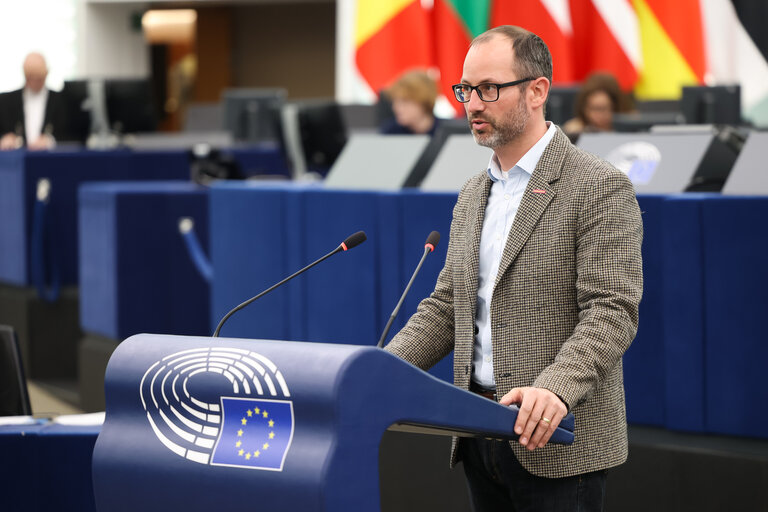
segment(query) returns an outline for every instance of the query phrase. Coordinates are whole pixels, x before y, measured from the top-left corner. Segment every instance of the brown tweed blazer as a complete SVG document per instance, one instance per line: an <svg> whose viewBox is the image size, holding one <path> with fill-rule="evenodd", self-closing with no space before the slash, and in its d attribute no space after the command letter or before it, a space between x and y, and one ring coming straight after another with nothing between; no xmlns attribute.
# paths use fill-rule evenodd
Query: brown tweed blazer
<svg viewBox="0 0 768 512"><path fill-rule="evenodd" d="M503 252L491 303L494 374L499 398L515 387L532 386L547 388L562 398L576 419L575 440L572 446L552 445L530 452L515 442L511 443L517 457L529 473L550 478L571 476L623 464L627 456L626 421L621 358L636 334L642 287L641 247L642 221L632 184L625 175L606 162L573 146L559 128L542 155L526 189ZM416 313L385 349L423 369L428 369L453 350L455 386L468 390L472 368L480 238L491 181L484 171L466 181L455 205L445 266L439 275L434 292L420 303ZM450 464L458 462L454 438Z"/></svg>

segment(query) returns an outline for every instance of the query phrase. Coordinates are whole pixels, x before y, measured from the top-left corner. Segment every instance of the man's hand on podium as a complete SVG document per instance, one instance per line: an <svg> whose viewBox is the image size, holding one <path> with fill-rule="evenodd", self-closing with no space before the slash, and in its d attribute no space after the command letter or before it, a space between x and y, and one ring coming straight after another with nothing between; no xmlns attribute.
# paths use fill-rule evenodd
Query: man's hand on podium
<svg viewBox="0 0 768 512"><path fill-rule="evenodd" d="M14 133L10 132L0 137L0 150L3 151L12 150L20 148L23 144L23 140Z"/></svg>
<svg viewBox="0 0 768 512"><path fill-rule="evenodd" d="M500 404L508 406L514 403L520 404L518 416L514 429L519 436L519 442L529 450L540 448L545 446L567 412L567 408L557 395L548 389L531 387L522 387L513 389L501 398Z"/></svg>

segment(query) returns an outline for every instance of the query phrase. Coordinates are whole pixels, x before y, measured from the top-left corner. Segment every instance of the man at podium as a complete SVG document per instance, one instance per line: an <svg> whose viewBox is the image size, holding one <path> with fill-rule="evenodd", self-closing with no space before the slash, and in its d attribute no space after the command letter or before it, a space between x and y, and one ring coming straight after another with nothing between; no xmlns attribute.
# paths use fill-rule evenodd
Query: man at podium
<svg viewBox="0 0 768 512"><path fill-rule="evenodd" d="M626 176L606 162L573 146L559 128L545 119L545 108L552 77L552 60L547 46L538 36L516 26L498 26L474 39L465 58L461 82L453 87L457 101L464 104L475 142L494 150L487 169L466 181L454 209L446 262L433 291L386 349L425 370L454 350L454 384L505 404L521 404L515 431L520 441L510 442L475 439L454 440L450 464L463 460L475 511L601 510L605 491L605 470L623 463L627 456L626 422L621 358L635 336L642 289L641 247L642 223L632 184ZM571 446L548 444L550 436L568 410L576 416L575 441Z"/></svg>

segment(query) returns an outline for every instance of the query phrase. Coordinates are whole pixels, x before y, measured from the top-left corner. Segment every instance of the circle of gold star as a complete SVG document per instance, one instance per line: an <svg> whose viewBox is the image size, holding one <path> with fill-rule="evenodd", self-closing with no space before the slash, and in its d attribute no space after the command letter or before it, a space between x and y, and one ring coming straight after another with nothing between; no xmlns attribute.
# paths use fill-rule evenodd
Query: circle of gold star
<svg viewBox="0 0 768 512"><path fill-rule="evenodd" d="M246 452L241 448L242 444L242 440L238 439L234 446L239 449L238 455L245 458L247 460L260 457L262 450L265 451L270 447L269 443L264 443L260 449L253 452ZM260 416L265 419L269 417L267 410L260 410L257 406L252 410L250 409L246 411L246 415L241 420L241 425L246 426L248 422L248 418L252 418L254 415L258 418ZM270 431L268 435L269 440L273 440L275 437L275 431ZM237 432L238 438L243 437L244 432L241 427ZM269 428L274 428L274 420L270 419L267 423Z"/></svg>

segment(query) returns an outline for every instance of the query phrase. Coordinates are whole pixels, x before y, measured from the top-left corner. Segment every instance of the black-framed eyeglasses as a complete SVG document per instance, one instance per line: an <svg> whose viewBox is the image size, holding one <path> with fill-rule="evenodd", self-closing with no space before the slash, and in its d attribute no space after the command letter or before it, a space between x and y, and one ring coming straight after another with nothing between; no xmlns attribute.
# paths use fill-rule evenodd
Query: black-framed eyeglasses
<svg viewBox="0 0 768 512"><path fill-rule="evenodd" d="M477 92L480 99L485 102L493 102L498 100L499 96L499 89L521 84L528 81L535 80L534 76L518 80L501 84L489 83L482 83L475 86L467 84L457 84L452 86L457 102L466 103L470 101L471 94L474 89Z"/></svg>

